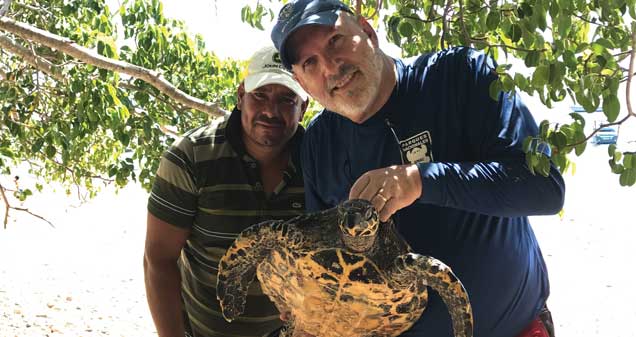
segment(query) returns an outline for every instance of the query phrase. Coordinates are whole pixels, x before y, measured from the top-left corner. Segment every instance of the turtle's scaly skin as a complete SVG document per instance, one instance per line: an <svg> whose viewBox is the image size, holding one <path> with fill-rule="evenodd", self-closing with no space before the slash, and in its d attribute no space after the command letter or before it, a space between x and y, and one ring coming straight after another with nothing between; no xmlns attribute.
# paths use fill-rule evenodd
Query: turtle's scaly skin
<svg viewBox="0 0 636 337"><path fill-rule="evenodd" d="M367 201L353 200L326 211L300 216L287 221L270 221L255 225L243 231L226 253L219 265L217 292L225 318L230 321L243 312L248 285L257 275L263 290L282 312L289 312L293 318L281 336L292 337L295 331L302 331L318 337L382 337L397 336L412 326L426 308L428 296L427 286L438 292L446 304L450 312L456 337L472 337L472 312L467 294L461 283L447 266L433 258L412 253L410 248L396 232L392 220L377 227L377 213Z"/></svg>

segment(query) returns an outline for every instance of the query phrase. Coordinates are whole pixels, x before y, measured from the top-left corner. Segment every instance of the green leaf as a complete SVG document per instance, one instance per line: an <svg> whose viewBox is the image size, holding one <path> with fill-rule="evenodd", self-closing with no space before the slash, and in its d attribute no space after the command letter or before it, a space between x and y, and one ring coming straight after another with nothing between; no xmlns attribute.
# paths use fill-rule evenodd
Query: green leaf
<svg viewBox="0 0 636 337"><path fill-rule="evenodd" d="M570 68L576 68L578 64L575 54L570 50L566 50L563 54L563 60L567 67Z"/></svg>
<svg viewBox="0 0 636 337"><path fill-rule="evenodd" d="M2 155L9 158L13 158L12 159L16 157L14 153L11 149L3 147L0 147L0 155Z"/></svg>
<svg viewBox="0 0 636 337"><path fill-rule="evenodd" d="M495 31L498 26L501 19L501 16L499 10L494 9L496 10L491 10L488 14L487 19L486 21L488 30Z"/></svg>
<svg viewBox="0 0 636 337"><path fill-rule="evenodd" d="M499 99L499 95L502 90L502 84L499 79L494 80L490 83L489 90L489 94L492 99L496 101L500 100Z"/></svg>
<svg viewBox="0 0 636 337"><path fill-rule="evenodd" d="M540 123L539 128L539 134L542 139L546 139L548 137L549 127L549 122L548 120L544 120Z"/></svg>
<svg viewBox="0 0 636 337"><path fill-rule="evenodd" d="M559 149L564 148L567 144L567 135L561 130L559 130L559 131L552 134L553 136L553 144L557 146Z"/></svg>
<svg viewBox="0 0 636 337"><path fill-rule="evenodd" d="M541 56L540 52L536 51L532 51L528 52L525 58L525 65L528 67L533 67L537 66Z"/></svg>
<svg viewBox="0 0 636 337"><path fill-rule="evenodd" d="M130 142L130 136L126 133L121 133L119 137L119 140L124 146L128 146Z"/></svg>
<svg viewBox="0 0 636 337"><path fill-rule="evenodd" d="M558 31L560 36L562 37L566 37L571 29L572 23L570 15L562 14L558 17L557 21L558 25Z"/></svg>
<svg viewBox="0 0 636 337"><path fill-rule="evenodd" d="M586 148L587 142L582 142L584 143L579 144L576 146L575 147L575 153L578 157L579 156L584 153L584 152Z"/></svg>
<svg viewBox="0 0 636 337"><path fill-rule="evenodd" d="M558 62L550 64L549 69L549 84L553 86L556 86L563 81L566 71L565 65L561 62Z"/></svg>
<svg viewBox="0 0 636 337"><path fill-rule="evenodd" d="M49 144L46 148L45 151L46 156L50 159L54 157L57 152L56 148L52 145Z"/></svg>
<svg viewBox="0 0 636 337"><path fill-rule="evenodd" d="M407 38L410 38L413 34L413 27L410 22L406 21L407 20L403 20L399 23L398 28L399 34Z"/></svg>
<svg viewBox="0 0 636 337"><path fill-rule="evenodd" d="M616 152L616 145L614 144L610 144L608 147L608 155L611 157L613 157L615 152Z"/></svg>
<svg viewBox="0 0 636 337"><path fill-rule="evenodd" d="M594 42L604 47L609 49L613 49L615 48L615 44L610 40L603 38L600 38Z"/></svg>
<svg viewBox="0 0 636 337"><path fill-rule="evenodd" d="M532 83L536 86L543 86L549 83L550 74L550 70L549 66L543 65L541 65L536 68L533 74L532 81Z"/></svg>
<svg viewBox="0 0 636 337"><path fill-rule="evenodd" d="M625 153L624 155L623 162L623 166L627 169L631 169L635 167L636 167L632 165L634 156L633 155L629 153Z"/></svg>
<svg viewBox="0 0 636 337"><path fill-rule="evenodd" d="M505 74L500 77L501 78L502 86L502 90L506 92L510 92L515 89L515 85L513 80L509 75Z"/></svg>
<svg viewBox="0 0 636 337"><path fill-rule="evenodd" d="M529 152L531 149L531 145L533 138L534 137L529 136L525 138L522 145L522 148L524 152Z"/></svg>
<svg viewBox="0 0 636 337"><path fill-rule="evenodd" d="M112 85L108 83L104 86L106 86L107 90L115 105L121 105L121 101L118 99L117 95L117 91L113 85L112 87Z"/></svg>
<svg viewBox="0 0 636 337"><path fill-rule="evenodd" d="M539 158L539 163L537 168L538 168L539 173L545 177L549 176L550 172L550 168L551 166L549 157L546 156L540 153Z"/></svg>
<svg viewBox="0 0 636 337"><path fill-rule="evenodd" d="M512 41L513 42L515 43L519 41L522 35L522 29L520 25L516 23L512 25L511 26L508 32L508 35Z"/></svg>
<svg viewBox="0 0 636 337"><path fill-rule="evenodd" d="M545 31L547 27L546 11L540 10L538 12L537 10L538 15L536 17L536 22L538 27L541 31Z"/></svg>
<svg viewBox="0 0 636 337"><path fill-rule="evenodd" d="M606 115L609 122L614 122L617 118L619 114L620 110L620 104L618 98L614 95L610 95L606 97L605 97L603 101L603 111L605 115Z"/></svg>
<svg viewBox="0 0 636 337"><path fill-rule="evenodd" d="M40 139L36 139L36 140L33 144L31 148L31 151L34 153L36 153L40 151L44 143L44 139L42 138L38 138Z"/></svg>
<svg viewBox="0 0 636 337"><path fill-rule="evenodd" d="M624 169L620 175L619 181L621 186L633 186L636 182L636 168L631 168L633 169Z"/></svg>

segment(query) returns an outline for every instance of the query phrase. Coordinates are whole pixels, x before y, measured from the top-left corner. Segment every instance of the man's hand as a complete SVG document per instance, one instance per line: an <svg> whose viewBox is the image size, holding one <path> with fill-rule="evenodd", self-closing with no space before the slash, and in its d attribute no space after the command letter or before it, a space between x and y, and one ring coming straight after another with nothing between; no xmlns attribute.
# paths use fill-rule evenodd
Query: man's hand
<svg viewBox="0 0 636 337"><path fill-rule="evenodd" d="M397 165L370 171L365 173L356 181L352 187L349 195L349 199L365 199L371 202L379 212L381 221L387 221L396 211L410 205L421 196L422 190L422 186L421 177L417 165L413 164L406 165Z"/></svg>

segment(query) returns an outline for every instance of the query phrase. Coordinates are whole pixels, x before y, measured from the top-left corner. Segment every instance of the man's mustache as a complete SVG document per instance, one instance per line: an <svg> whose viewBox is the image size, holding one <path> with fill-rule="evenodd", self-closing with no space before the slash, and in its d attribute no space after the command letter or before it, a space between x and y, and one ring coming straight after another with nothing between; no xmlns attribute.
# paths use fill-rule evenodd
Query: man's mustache
<svg viewBox="0 0 636 337"><path fill-rule="evenodd" d="M261 122L266 124L275 125L280 125L280 126L284 125L284 122L280 119L275 117L271 118L261 115L255 119L255 122Z"/></svg>
<svg viewBox="0 0 636 337"><path fill-rule="evenodd" d="M338 83L345 77L356 71L358 69L353 65L348 64L344 64L339 67L337 75L333 75L328 78L327 87L329 91L333 90L336 86L337 82Z"/></svg>

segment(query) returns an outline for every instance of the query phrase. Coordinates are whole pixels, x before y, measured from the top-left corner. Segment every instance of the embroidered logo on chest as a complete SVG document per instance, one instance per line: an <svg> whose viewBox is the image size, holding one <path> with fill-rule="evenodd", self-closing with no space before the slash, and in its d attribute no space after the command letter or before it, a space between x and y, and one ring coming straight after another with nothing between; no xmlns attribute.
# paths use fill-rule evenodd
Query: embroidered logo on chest
<svg viewBox="0 0 636 337"><path fill-rule="evenodd" d="M432 140L429 131L425 131L400 142L401 149L403 158L412 164L420 162L424 162L425 163L433 161L432 146Z"/></svg>

